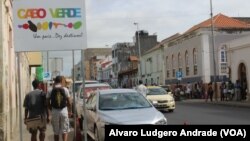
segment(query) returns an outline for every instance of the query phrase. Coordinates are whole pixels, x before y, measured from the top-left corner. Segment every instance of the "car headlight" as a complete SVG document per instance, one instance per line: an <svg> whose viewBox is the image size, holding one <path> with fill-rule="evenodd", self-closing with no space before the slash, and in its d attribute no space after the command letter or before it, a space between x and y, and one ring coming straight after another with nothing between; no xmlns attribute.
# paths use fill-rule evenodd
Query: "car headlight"
<svg viewBox="0 0 250 141"><path fill-rule="evenodd" d="M167 119L165 118L163 118L161 119L154 124L158 125L167 125Z"/></svg>

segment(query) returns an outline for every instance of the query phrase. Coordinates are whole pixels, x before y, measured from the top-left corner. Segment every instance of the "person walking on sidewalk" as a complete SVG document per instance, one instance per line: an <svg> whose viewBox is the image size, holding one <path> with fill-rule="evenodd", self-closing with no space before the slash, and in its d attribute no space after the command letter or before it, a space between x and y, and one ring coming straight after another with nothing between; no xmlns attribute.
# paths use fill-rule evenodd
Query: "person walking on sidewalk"
<svg viewBox="0 0 250 141"><path fill-rule="evenodd" d="M213 90L212 83L211 81L208 85L208 92L207 92L211 102L213 101L213 95L214 91Z"/></svg>
<svg viewBox="0 0 250 141"><path fill-rule="evenodd" d="M137 87L137 91L141 94L146 97L146 95L148 91L147 87L143 84L142 80L139 80L139 85Z"/></svg>
<svg viewBox="0 0 250 141"><path fill-rule="evenodd" d="M235 87L236 100L239 101L240 101L242 97L241 92L241 88L242 88L239 80L236 80Z"/></svg>
<svg viewBox="0 0 250 141"><path fill-rule="evenodd" d="M51 114L52 118L51 119L51 123L53 128L54 136L54 141L59 141L59 135L63 135L62 136L63 141L68 141L68 134L70 131L69 118L71 115L72 114L71 109L71 103L69 91L67 88L62 85L64 78L63 80L63 76L56 76L55 81L54 79L55 84L53 88L47 95L47 100L49 107L50 111L51 109Z"/></svg>
<svg viewBox="0 0 250 141"><path fill-rule="evenodd" d="M37 141L37 135L38 129L40 133L39 136L40 141L44 141L45 137L46 125L49 121L49 114L46 105L46 94L38 87L40 87L40 83L36 78L32 83L34 90L29 92L25 97L24 102L25 113L24 122L26 124L27 128L31 134L31 141Z"/></svg>

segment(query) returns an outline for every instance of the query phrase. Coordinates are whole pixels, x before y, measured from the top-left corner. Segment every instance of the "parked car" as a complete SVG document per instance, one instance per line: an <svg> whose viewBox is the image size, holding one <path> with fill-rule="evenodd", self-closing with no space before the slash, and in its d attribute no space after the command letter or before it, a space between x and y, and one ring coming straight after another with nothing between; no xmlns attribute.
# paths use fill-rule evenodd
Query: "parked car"
<svg viewBox="0 0 250 141"><path fill-rule="evenodd" d="M88 101L87 100L90 94L93 93L97 90L107 89L111 89L112 87L107 83L87 83L89 84L85 84L85 88L84 90L85 92L83 93L81 88L84 86L82 85L81 84L76 94L77 95L76 100L77 98L76 106L76 110L78 114L79 119L80 117L81 128L82 130L83 115L84 101Z"/></svg>
<svg viewBox="0 0 250 141"><path fill-rule="evenodd" d="M166 92L173 94L172 90L171 89L171 85L160 85L160 87L164 88Z"/></svg>
<svg viewBox="0 0 250 141"><path fill-rule="evenodd" d="M75 81L74 84L74 87L72 82L71 92L72 91L73 93L73 86L75 91L75 92L79 91L80 86L82 85L82 81ZM94 84L99 83L97 80L85 80L85 84Z"/></svg>
<svg viewBox="0 0 250 141"><path fill-rule="evenodd" d="M75 103L76 109L76 115L78 115L79 111L78 112L77 107L78 109L77 104L79 100L78 98L78 94L81 90L80 91L80 87L82 87L82 81L76 81L69 86L69 90L71 97L71 98L73 102L74 105ZM91 84L95 84L99 83L98 81L94 80L85 80L85 85ZM74 106L72 106L72 110L74 113ZM76 101L74 104L74 94L75 96L75 101ZM74 86L74 91L76 92L73 92L73 88Z"/></svg>
<svg viewBox="0 0 250 141"><path fill-rule="evenodd" d="M110 89L108 90L99 90L94 93L92 93L88 99L86 104L87 132L95 141L104 141L105 135L105 125L115 124L124 125L138 125L142 124L161 125L166 125L167 121L166 117L160 112L142 95L135 90L131 89Z"/></svg>
<svg viewBox="0 0 250 141"><path fill-rule="evenodd" d="M169 92L165 91L165 89L159 86L147 86L148 90L148 92L146 96L147 99L152 102L153 105L159 110L165 110L171 112L173 112L175 109L175 101L173 95Z"/></svg>

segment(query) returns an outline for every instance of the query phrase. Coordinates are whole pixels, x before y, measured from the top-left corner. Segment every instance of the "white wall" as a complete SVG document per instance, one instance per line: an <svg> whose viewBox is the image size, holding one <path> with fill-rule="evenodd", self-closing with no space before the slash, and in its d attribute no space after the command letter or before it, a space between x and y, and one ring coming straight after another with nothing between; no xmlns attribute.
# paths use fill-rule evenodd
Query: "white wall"
<svg viewBox="0 0 250 141"><path fill-rule="evenodd" d="M241 38L237 40L232 41L227 44L229 48L228 55L228 59L230 63L232 79L232 82L236 83L235 82L238 78L238 73L239 65L242 63L244 63L246 67L247 82L248 86L248 101L250 101L249 97L250 97L249 93L250 83L250 54L249 56L250 50L250 36L246 36L248 37Z"/></svg>

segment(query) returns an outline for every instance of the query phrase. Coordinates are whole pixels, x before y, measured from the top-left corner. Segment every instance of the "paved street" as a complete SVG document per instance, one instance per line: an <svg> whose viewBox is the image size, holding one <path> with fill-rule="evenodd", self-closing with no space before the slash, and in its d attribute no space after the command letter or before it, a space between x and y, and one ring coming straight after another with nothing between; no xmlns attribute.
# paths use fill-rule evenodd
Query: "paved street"
<svg viewBox="0 0 250 141"><path fill-rule="evenodd" d="M188 125L197 124L206 124L210 125L215 124L224 124L228 125L233 124L240 124L244 125L246 124L250 124L250 103L244 102L227 102L229 101L223 102L206 102L203 100L186 100L182 101L177 101L176 104L176 110L172 113L164 112L166 113L164 113L168 120L168 124L173 125L177 125L190 124ZM50 123L46 132L46 141L53 141L53 131ZM23 141L27 141L30 140L30 135L26 129L24 125L23 126ZM73 141L74 133L74 128L72 128L71 132L70 132L68 141ZM20 139L18 135L14 141L20 141ZM88 139L88 141L91 141L91 139Z"/></svg>
<svg viewBox="0 0 250 141"><path fill-rule="evenodd" d="M203 100L195 100L193 101L185 101L177 102L176 105L176 110L172 113L165 113L165 115L168 119L168 124L211 124L228 124L226 125L235 124L250 124L250 111L249 104L248 104L244 106L242 101L240 104L240 102L236 103L236 102L232 103L226 101L222 103L223 102L212 102L214 103L208 102L207 103Z"/></svg>

